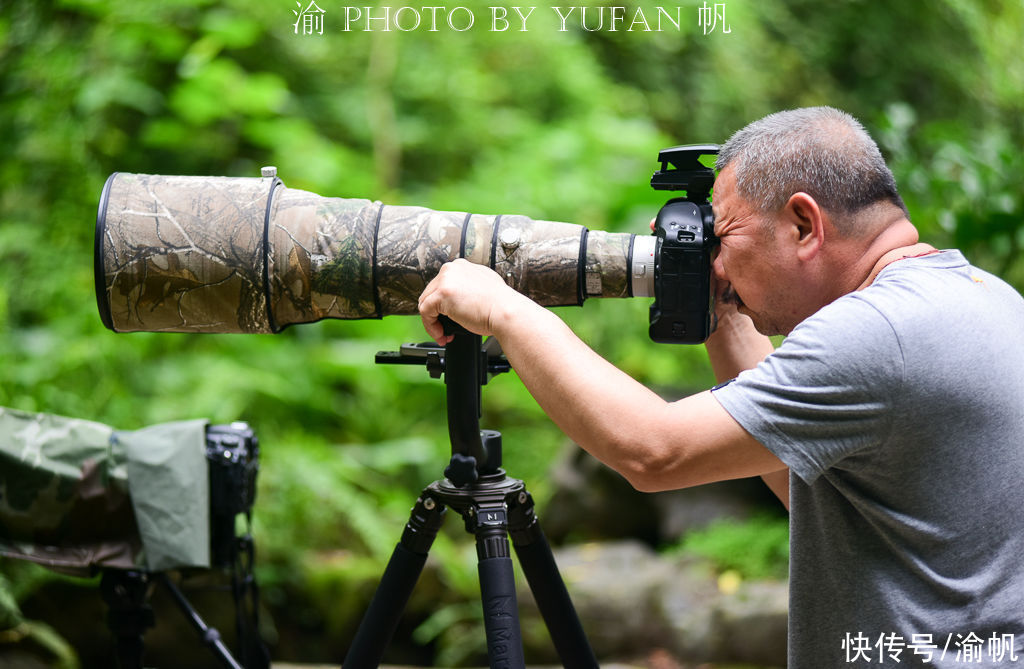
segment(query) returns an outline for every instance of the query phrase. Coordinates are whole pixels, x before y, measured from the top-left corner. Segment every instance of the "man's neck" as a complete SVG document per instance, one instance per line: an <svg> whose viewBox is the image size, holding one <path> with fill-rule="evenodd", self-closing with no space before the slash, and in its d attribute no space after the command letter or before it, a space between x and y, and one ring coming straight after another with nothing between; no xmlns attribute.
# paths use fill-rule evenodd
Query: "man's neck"
<svg viewBox="0 0 1024 669"><path fill-rule="evenodd" d="M912 245L901 247L890 251L886 253L875 263L866 279L858 288L858 291L872 284L880 272L891 263L908 258L917 257L937 252L937 249L926 243L919 242Z"/></svg>
<svg viewBox="0 0 1024 669"><path fill-rule="evenodd" d="M852 258L847 268L845 284L848 292L860 290L871 284L883 268L893 262L906 258L934 251L932 246L919 242L918 231L908 219L901 213L892 215L893 219L879 226L879 232L872 239L861 245L860 250L852 253Z"/></svg>

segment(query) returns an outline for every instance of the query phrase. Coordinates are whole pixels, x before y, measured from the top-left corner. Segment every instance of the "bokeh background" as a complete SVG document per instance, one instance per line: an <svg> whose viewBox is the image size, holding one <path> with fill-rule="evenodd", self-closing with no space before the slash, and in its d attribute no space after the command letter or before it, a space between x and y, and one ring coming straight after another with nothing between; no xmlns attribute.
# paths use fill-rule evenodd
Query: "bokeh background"
<svg viewBox="0 0 1024 669"><path fill-rule="evenodd" d="M685 143L720 143L745 123L778 109L826 103L847 110L864 123L885 152L923 239L939 247L961 247L974 262L1024 289L1024 61L1020 54L1024 20L1022 0L727 0L711 31L698 23L700 2L680 0L680 25L649 32L629 21L595 31L601 5L590 5L586 27L574 13L563 32L549 7L538 5L525 30L491 31L487 4L465 4L477 17L472 30L364 30L343 31L344 2L320 0L322 35L294 25L309 3L290 0L0 0L0 406L87 418L125 429L194 417L250 421L264 445L254 529L269 638L276 659L337 662L420 488L439 476L449 453L441 385L422 369L374 366L374 352L425 338L416 317L302 325L275 336L112 334L100 325L93 290L93 234L98 195L111 171L256 177L262 165L275 165L286 185L329 195L481 213L514 213L640 234L666 197L647 186L660 148ZM557 310L587 342L627 372L671 397L706 388L713 380L702 349L653 345L646 338L648 300L590 301L583 307ZM479 614L465 604L477 596L472 540L457 528L436 543L439 587L427 607L445 613L412 620L408 656L423 663L480 661ZM510 373L485 387L483 425L503 431L508 471L527 482L545 518L559 515L550 471L570 447ZM41 661L71 668L90 656L55 623L17 611L50 586L51 574L6 559L0 562L0 650L30 647ZM770 514L730 528L747 548L766 534L783 577L785 532ZM745 572L733 533L710 549L712 558ZM625 4L630 20L640 8L653 24L658 4L644 0Z"/></svg>

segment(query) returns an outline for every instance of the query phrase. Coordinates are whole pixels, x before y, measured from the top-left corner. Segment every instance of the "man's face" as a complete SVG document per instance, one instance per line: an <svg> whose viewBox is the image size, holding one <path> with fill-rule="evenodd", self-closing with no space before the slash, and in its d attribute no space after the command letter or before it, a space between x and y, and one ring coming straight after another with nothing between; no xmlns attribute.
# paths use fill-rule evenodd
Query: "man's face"
<svg viewBox="0 0 1024 669"><path fill-rule="evenodd" d="M794 280L792 255L783 252L783 246L774 233L775 220L770 216L760 213L738 193L731 165L721 172L716 179L713 194L713 208L715 216L715 233L722 242L713 265L713 273L719 284L717 292L720 301L737 304L739 312L750 317L758 331L765 335L787 334L802 320L798 306L799 291Z"/></svg>

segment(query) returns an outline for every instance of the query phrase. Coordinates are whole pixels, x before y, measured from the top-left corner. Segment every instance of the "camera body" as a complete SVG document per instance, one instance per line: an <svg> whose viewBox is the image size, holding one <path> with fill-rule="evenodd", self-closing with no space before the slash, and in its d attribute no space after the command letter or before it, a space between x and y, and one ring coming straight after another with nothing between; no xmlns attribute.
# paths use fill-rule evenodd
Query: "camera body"
<svg viewBox="0 0 1024 669"><path fill-rule="evenodd" d="M236 517L240 514L249 514L254 504L256 491L256 479L259 467L259 451L258 440L253 430L245 422L236 422L226 425L209 425L206 432L206 455L208 463L210 499L211 561L216 566L229 567L233 564L236 548Z"/></svg>
<svg viewBox="0 0 1024 669"><path fill-rule="evenodd" d="M703 165L699 160L703 155L717 155L719 147L715 145L688 145L664 149L658 155L663 168L652 175L651 185L655 190L685 190L685 196L671 199L660 210L655 220L652 271L654 301L650 307L649 336L654 342L695 344L704 342L711 332L714 303L711 281L713 254L719 240L714 234L714 218L709 198L715 177L713 169Z"/></svg>

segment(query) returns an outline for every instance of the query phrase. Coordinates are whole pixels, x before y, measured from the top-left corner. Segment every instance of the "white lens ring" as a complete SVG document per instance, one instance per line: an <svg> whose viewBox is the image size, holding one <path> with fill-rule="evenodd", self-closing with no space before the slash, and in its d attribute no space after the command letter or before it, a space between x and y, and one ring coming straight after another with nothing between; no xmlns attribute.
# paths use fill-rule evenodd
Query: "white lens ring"
<svg viewBox="0 0 1024 669"><path fill-rule="evenodd" d="M630 276L631 280L631 293L633 297L654 297L654 274L657 237L653 235L643 236L634 236L631 258Z"/></svg>

